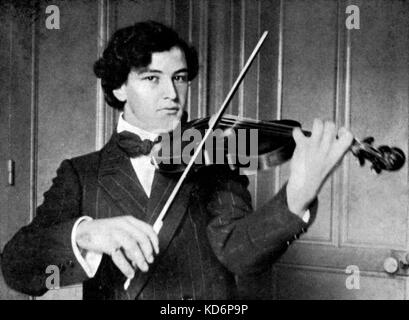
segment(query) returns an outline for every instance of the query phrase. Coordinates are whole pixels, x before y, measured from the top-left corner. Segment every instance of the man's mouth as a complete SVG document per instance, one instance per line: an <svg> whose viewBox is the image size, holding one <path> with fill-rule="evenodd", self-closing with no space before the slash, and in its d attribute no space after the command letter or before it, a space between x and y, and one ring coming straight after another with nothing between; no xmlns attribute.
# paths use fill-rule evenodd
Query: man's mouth
<svg viewBox="0 0 409 320"><path fill-rule="evenodd" d="M181 109L178 107L164 107L166 108L162 108L159 110L164 111L170 113L176 113Z"/></svg>

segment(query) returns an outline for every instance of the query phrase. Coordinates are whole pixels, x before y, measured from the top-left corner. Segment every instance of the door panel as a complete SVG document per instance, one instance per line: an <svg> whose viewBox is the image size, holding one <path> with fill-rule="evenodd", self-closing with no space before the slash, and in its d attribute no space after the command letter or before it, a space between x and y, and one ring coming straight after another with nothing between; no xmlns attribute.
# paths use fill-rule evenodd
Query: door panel
<svg viewBox="0 0 409 320"><path fill-rule="evenodd" d="M365 23L361 32L351 32L352 51L351 62L352 73L351 84L351 128L358 137L374 136L377 144L398 144L407 155L408 131L408 112L409 56L407 48L409 47L408 18L409 20L408 3L397 1L375 1L370 3L363 1L356 3L360 6L362 14L361 18ZM344 218L343 243L348 245L361 244L384 247L407 248L407 241L407 166L396 173L379 176L368 175L366 170L362 170L351 162L346 177L348 185L347 204Z"/></svg>
<svg viewBox="0 0 409 320"><path fill-rule="evenodd" d="M283 28L284 32L283 39L283 87L282 118L298 120L309 131L312 127L313 119L318 118L336 121L335 116L338 108L337 99L337 41L337 1L285 1L283 7ZM318 242L330 244L335 241L332 225L334 218L332 192L332 184L330 180L321 191L319 217L305 238ZM281 182L285 181L288 176L288 165L282 169Z"/></svg>

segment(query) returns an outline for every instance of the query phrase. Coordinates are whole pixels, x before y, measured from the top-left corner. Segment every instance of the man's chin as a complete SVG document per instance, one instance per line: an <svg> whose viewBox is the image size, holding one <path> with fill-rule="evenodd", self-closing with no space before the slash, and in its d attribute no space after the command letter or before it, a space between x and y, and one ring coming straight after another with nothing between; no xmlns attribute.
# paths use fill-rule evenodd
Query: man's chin
<svg viewBox="0 0 409 320"><path fill-rule="evenodd" d="M172 120L169 124L167 132L169 132L174 130L180 125L181 121L181 117L179 115L178 117L174 117L176 118Z"/></svg>
<svg viewBox="0 0 409 320"><path fill-rule="evenodd" d="M176 129L179 125L181 121L181 115L183 114L174 114L176 115L168 116L166 120L165 118L164 120L159 127L161 128L157 130L156 131L155 129L156 133L161 133L170 132Z"/></svg>

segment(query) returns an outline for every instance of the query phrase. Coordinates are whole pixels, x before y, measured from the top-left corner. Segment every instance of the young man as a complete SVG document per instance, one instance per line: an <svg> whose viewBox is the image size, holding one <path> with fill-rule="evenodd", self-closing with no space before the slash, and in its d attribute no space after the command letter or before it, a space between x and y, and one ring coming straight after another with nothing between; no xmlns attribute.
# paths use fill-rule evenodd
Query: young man
<svg viewBox="0 0 409 320"><path fill-rule="evenodd" d="M101 80L106 100L109 105L122 111L115 133L105 147L100 151L62 162L51 187L31 224L21 229L5 247L2 266L5 279L12 288L33 295L41 295L46 291L47 267L54 264L60 268L61 286L84 282L84 299L229 299L238 297L234 275L249 276L261 273L286 250L289 244L311 224L316 212L316 197L323 184L352 143L352 135L344 129L337 132L333 123L315 120L311 138L305 137L300 130L294 130L294 138L297 144L291 163L290 179L276 196L253 213L247 178L221 165L211 166L195 173L185 182L169 211L159 235L154 232L152 225L175 185L179 176L156 171L150 160L149 151L159 134L172 131L180 124L187 97L188 83L195 78L198 70L197 54L171 29L159 23L147 21L119 30L112 37L101 59L96 62L94 71ZM132 279L129 288L124 289L126 279Z"/></svg>

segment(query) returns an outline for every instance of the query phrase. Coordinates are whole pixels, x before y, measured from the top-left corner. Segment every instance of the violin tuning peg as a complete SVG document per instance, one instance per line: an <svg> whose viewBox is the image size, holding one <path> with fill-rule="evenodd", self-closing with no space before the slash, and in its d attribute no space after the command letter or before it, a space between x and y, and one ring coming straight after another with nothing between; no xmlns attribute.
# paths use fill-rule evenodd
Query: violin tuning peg
<svg viewBox="0 0 409 320"><path fill-rule="evenodd" d="M371 145L373 144L375 139L372 137L367 137L363 139L362 142L367 144Z"/></svg>
<svg viewBox="0 0 409 320"><path fill-rule="evenodd" d="M372 165L371 168L371 173L373 173L375 175L379 175L381 171L381 170L378 166L374 165Z"/></svg>
<svg viewBox="0 0 409 320"><path fill-rule="evenodd" d="M358 162L361 167L363 167L365 163L365 159L362 157L358 157Z"/></svg>
<svg viewBox="0 0 409 320"><path fill-rule="evenodd" d="M364 166L365 162L365 159L361 152L359 151L355 152L354 154L357 160L356 161L361 167Z"/></svg>
<svg viewBox="0 0 409 320"><path fill-rule="evenodd" d="M382 154L386 155L390 155L392 152L392 151L391 147L384 145L382 145L378 147L378 149Z"/></svg>

